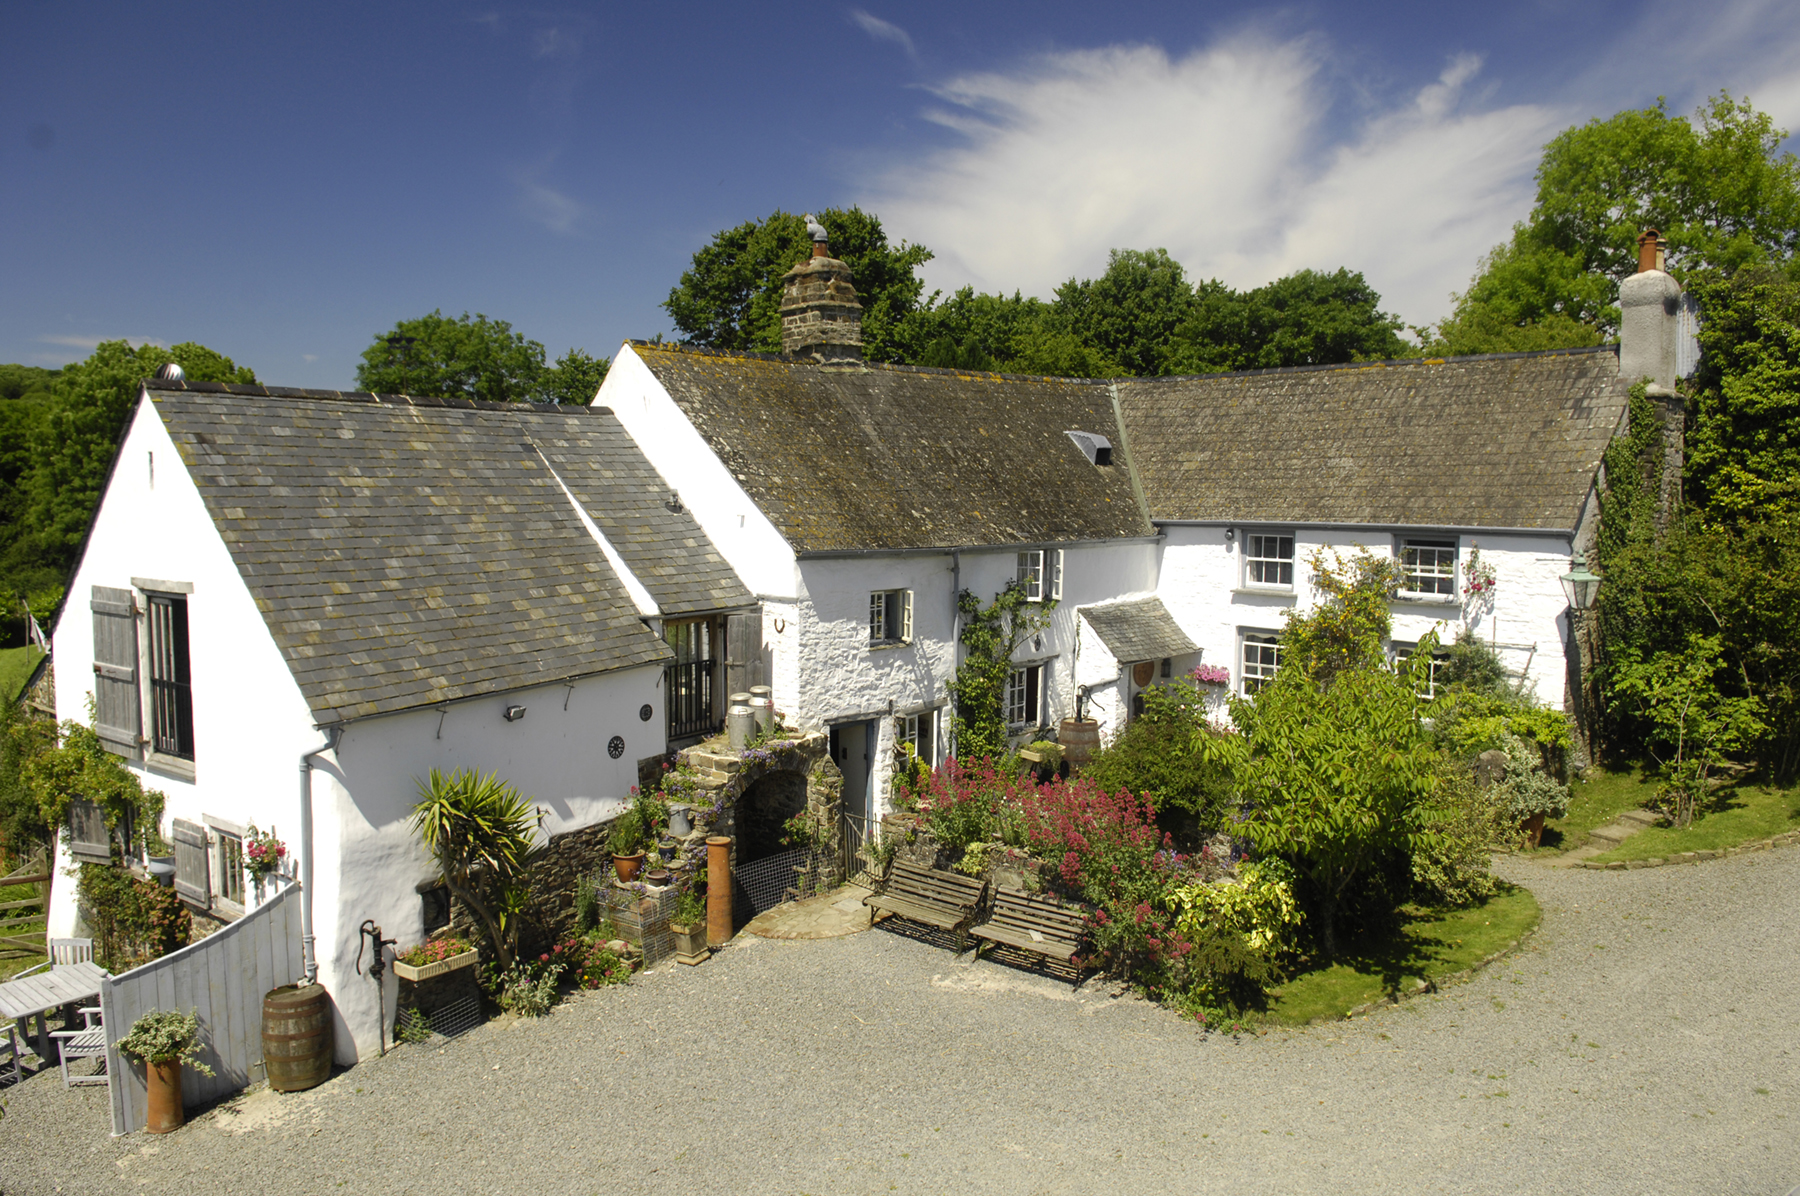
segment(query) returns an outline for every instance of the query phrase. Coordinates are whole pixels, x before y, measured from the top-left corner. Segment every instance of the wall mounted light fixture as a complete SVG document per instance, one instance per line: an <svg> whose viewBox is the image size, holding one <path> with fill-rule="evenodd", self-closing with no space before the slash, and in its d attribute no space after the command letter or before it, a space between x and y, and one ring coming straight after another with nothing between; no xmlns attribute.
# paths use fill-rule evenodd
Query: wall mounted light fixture
<svg viewBox="0 0 1800 1196"><path fill-rule="evenodd" d="M509 723L518 721L524 717L527 707L515 704L506 706L503 712L503 719Z"/></svg>

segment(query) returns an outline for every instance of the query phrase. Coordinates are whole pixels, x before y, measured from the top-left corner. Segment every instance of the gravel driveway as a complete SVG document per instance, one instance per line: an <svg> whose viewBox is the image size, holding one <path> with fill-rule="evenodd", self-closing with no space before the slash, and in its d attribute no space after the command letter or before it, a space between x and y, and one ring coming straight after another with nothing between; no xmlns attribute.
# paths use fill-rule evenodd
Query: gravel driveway
<svg viewBox="0 0 1800 1196"><path fill-rule="evenodd" d="M445 1047L407 1047L303 1095L252 1092L167 1138L108 1139L103 1090L63 1090L53 1070L8 1091L0 1133L0 1192L530 1193L534 1196L626 1190L753 1193L1182 1192L1786 1193L1800 1182L1800 1070L1793 1047L1800 1024L1800 849L1628 873L1565 871L1509 860L1503 870L1538 893L1545 921L1526 949L1461 986L1353 1021L1236 1040L1204 1035L1152 1005L949 954L884 930L810 943L744 939L700 969L664 967L626 988L579 996L542 1021L491 1024Z"/></svg>

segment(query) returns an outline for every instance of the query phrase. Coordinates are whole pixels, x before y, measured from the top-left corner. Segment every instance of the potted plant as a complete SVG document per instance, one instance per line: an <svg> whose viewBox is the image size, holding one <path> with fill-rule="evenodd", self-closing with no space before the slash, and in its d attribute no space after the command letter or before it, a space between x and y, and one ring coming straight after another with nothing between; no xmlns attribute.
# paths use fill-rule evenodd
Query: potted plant
<svg viewBox="0 0 1800 1196"><path fill-rule="evenodd" d="M665 864L673 862L679 850L680 845L676 839L671 836L665 836L658 841L657 848L662 860Z"/></svg>
<svg viewBox="0 0 1800 1196"><path fill-rule="evenodd" d="M396 958L393 966L397 977L416 983L471 966L479 961L479 952L460 936L451 935L421 943Z"/></svg>
<svg viewBox="0 0 1800 1196"><path fill-rule="evenodd" d="M143 1061L146 1071L147 1097L147 1132L159 1134L171 1132L185 1123L181 1093L181 1068L184 1063L209 1076L214 1074L211 1068L199 1059L199 1026L196 1009L186 1013L153 1009L139 1017L117 1045L119 1051Z"/></svg>
<svg viewBox="0 0 1800 1196"><path fill-rule="evenodd" d="M660 867L651 870L645 874L645 884L655 888L665 888L672 883L673 877L670 871Z"/></svg>
<svg viewBox="0 0 1800 1196"><path fill-rule="evenodd" d="M670 923L670 930L674 937L678 959L683 963L698 964L708 955L706 927L706 903L702 896L690 887L684 889L678 896L675 910Z"/></svg>
<svg viewBox="0 0 1800 1196"><path fill-rule="evenodd" d="M251 824L243 841L243 860L246 871L260 894L267 878L279 870L288 853L285 844L275 835L273 827L268 833L261 833L255 825Z"/></svg>
<svg viewBox="0 0 1800 1196"><path fill-rule="evenodd" d="M645 829L640 808L634 805L614 822L609 838L609 846L615 865L615 873L619 881L627 883L636 880L644 860Z"/></svg>

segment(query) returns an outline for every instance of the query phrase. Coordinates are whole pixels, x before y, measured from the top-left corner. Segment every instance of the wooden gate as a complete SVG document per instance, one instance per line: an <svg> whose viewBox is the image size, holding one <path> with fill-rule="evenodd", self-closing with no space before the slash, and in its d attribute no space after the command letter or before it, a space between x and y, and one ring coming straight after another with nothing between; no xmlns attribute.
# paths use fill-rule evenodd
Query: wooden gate
<svg viewBox="0 0 1800 1196"><path fill-rule="evenodd" d="M47 920L51 878L50 869L45 857L39 856L21 865L11 873L0 878L0 960L15 960L22 956L40 956L46 953ZM27 895L26 889L36 890Z"/></svg>

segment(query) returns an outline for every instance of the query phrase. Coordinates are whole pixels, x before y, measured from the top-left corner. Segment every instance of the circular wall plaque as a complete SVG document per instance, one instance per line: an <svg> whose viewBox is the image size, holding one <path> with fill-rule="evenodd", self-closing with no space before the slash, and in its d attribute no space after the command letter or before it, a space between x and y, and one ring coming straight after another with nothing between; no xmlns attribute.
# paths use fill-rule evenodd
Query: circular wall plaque
<svg viewBox="0 0 1800 1196"><path fill-rule="evenodd" d="M1133 681L1140 688L1148 686L1155 677L1155 662L1137 662L1133 667Z"/></svg>
<svg viewBox="0 0 1800 1196"><path fill-rule="evenodd" d="M609 740L607 749L610 757L617 760L624 754L625 746L625 741L622 736L615 735Z"/></svg>
<svg viewBox="0 0 1800 1196"><path fill-rule="evenodd" d="M648 722L653 716L654 712L652 704L645 704L640 707L638 714L641 721Z"/></svg>

